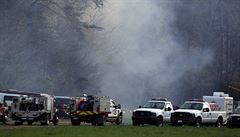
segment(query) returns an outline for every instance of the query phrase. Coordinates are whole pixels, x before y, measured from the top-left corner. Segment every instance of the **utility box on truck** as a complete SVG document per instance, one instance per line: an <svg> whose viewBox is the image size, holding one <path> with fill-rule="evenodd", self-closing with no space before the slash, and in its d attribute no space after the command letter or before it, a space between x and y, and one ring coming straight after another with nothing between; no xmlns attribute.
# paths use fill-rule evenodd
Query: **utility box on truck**
<svg viewBox="0 0 240 137"><path fill-rule="evenodd" d="M53 103L54 99L53 96L46 94L42 94L38 96L26 96L26 95L14 98L13 101L11 109L12 108L11 114L12 112L12 118L15 122L15 125L22 125L24 121L25 122L26 122L30 125L32 125L33 122L40 122L42 126L43 125L47 125L50 123L48 122L53 122L54 126L58 124L58 118L56 113L56 109L54 108Z"/></svg>
<svg viewBox="0 0 240 137"><path fill-rule="evenodd" d="M214 103L218 104L220 109L219 111L224 111L228 114L233 112L233 99L231 96L230 98L228 94L224 94L223 92L215 92L214 91L213 96L203 96L203 100L209 103Z"/></svg>

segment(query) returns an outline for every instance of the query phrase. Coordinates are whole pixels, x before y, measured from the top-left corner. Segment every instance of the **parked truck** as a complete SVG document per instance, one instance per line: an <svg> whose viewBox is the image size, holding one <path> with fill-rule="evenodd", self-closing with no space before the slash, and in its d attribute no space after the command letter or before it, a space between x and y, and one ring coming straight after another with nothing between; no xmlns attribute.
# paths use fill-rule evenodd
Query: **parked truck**
<svg viewBox="0 0 240 137"><path fill-rule="evenodd" d="M207 101L200 99L197 100L195 99L187 101L177 110L173 113L171 115L171 123L175 125L178 124L188 124L195 125L199 127L203 124L214 124L218 127L220 127L227 122L228 112L232 110L231 107L233 107L233 98L220 96L220 94L214 94L214 96L203 97L206 99L207 97ZM227 103L221 103L224 104L223 106L219 105L219 101L225 102L229 102ZM217 100L216 102L216 97L218 98ZM218 97L222 98L224 99L218 99L220 98Z"/></svg>
<svg viewBox="0 0 240 137"><path fill-rule="evenodd" d="M164 123L170 123L170 116L173 111L173 106L171 102L166 99L156 98L157 99L152 99L148 101L145 105L141 106L139 106L139 108L134 110L132 116L132 123L134 126L142 124L149 124L159 126L163 126Z"/></svg>
<svg viewBox="0 0 240 137"><path fill-rule="evenodd" d="M41 94L38 96L25 96L27 95L17 97L13 99L12 108L11 114L12 112L12 120L15 121L15 125L22 125L24 121L28 123L28 125L32 125L33 122L40 122L42 126L43 125L47 125L51 122L55 125L59 124L58 123L57 111L56 110L53 105L55 105L53 103L54 99L53 96L46 94Z"/></svg>
<svg viewBox="0 0 240 137"><path fill-rule="evenodd" d="M104 125L106 121L107 122L114 122L117 124L121 124L122 120L122 115L121 106L119 105L115 105L115 102L114 104L113 100L106 96L100 97L89 95L83 95L85 96L78 97L74 97L72 101L71 110L71 121L72 125L80 125L81 122L90 123L93 125Z"/></svg>

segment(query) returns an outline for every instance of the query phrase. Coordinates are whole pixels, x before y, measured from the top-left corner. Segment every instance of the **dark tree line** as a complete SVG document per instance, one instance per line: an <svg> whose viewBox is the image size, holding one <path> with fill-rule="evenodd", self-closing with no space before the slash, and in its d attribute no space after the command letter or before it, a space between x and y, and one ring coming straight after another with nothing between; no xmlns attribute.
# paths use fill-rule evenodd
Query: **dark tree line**
<svg viewBox="0 0 240 137"><path fill-rule="evenodd" d="M199 94L211 94L212 91L224 91L229 93L239 99L240 75L239 76L240 66L240 44L239 46L240 40L240 19L239 21L240 13L240 2L235 0L226 1L224 0L202 1L191 1L185 0L177 4L176 5L177 20L176 24L178 31L179 29L180 34L176 34L176 37L183 36L186 48L188 49L200 47L208 48L213 51L213 58L211 63L202 71L196 74L192 75L191 73L184 76L184 81L183 88L189 91L185 93L188 94L195 91L197 97Z"/></svg>

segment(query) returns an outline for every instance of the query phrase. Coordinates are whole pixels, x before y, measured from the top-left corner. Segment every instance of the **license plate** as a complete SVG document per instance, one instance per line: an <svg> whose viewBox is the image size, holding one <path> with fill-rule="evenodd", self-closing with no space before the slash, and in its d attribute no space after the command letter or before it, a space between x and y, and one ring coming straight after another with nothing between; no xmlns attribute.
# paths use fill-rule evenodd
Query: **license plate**
<svg viewBox="0 0 240 137"><path fill-rule="evenodd" d="M178 120L178 123L182 123L182 120Z"/></svg>
<svg viewBox="0 0 240 137"><path fill-rule="evenodd" d="M26 118L21 118L22 120L26 120Z"/></svg>
<svg viewBox="0 0 240 137"><path fill-rule="evenodd" d="M77 120L78 120L78 117L75 117L72 119Z"/></svg>

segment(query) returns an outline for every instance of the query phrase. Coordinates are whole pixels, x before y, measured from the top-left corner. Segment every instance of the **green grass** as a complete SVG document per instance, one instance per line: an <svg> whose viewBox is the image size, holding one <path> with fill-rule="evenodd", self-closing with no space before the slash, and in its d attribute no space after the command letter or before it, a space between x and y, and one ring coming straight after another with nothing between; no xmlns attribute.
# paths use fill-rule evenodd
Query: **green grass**
<svg viewBox="0 0 240 137"><path fill-rule="evenodd" d="M46 127L36 126L26 126L22 127L20 126L16 127L12 126L7 126L0 125L0 137L240 137L240 129L236 128L233 129L225 128L205 127L200 128L192 127L174 127L170 126L160 127L148 126L134 127L129 125L127 126L105 126L101 127L84 125L85 126L50 126Z"/></svg>

